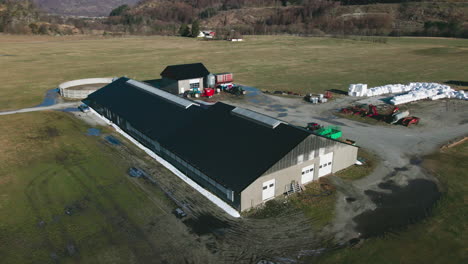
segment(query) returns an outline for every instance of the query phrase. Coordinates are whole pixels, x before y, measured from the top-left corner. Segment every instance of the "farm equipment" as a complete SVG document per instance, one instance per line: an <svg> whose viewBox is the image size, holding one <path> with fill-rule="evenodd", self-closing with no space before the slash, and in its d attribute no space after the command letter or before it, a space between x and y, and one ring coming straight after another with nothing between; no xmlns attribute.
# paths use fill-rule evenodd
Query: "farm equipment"
<svg viewBox="0 0 468 264"><path fill-rule="evenodd" d="M315 131L322 128L324 127L320 125L317 123L308 123L306 127L306 129L311 131Z"/></svg>
<svg viewBox="0 0 468 264"><path fill-rule="evenodd" d="M145 172L140 169L133 167L131 167L128 171L129 176L137 178L144 177L146 176Z"/></svg>
<svg viewBox="0 0 468 264"><path fill-rule="evenodd" d="M339 111L344 114L348 114L359 115L364 116L362 115L367 115L368 111L368 110L360 106L349 106L351 107L343 108Z"/></svg>
<svg viewBox="0 0 468 264"><path fill-rule="evenodd" d="M226 83L228 84L222 84L217 86L221 89L221 90L235 95L245 95L246 93L246 92L241 86L230 83Z"/></svg>
<svg viewBox="0 0 468 264"><path fill-rule="evenodd" d="M203 97L206 97L211 98L215 93L215 89L211 88L204 88L204 92L200 95Z"/></svg>
<svg viewBox="0 0 468 264"><path fill-rule="evenodd" d="M337 139L341 137L342 135L342 131L338 128L340 127L332 126L327 126L329 127L325 127L315 130L314 133L319 135L327 137L333 139Z"/></svg>
<svg viewBox="0 0 468 264"><path fill-rule="evenodd" d="M324 97L328 99L331 99L333 97L331 92L329 91L326 92Z"/></svg>
<svg viewBox="0 0 468 264"><path fill-rule="evenodd" d="M409 116L409 111L406 111L402 112L397 112L392 115L392 120L391 124L395 124L396 123L400 120Z"/></svg>
<svg viewBox="0 0 468 264"><path fill-rule="evenodd" d="M320 103L324 103L328 102L328 98L332 98L331 97L331 92L330 94L319 94L317 95L309 94L304 97L304 100L311 103L316 104ZM327 93L329 93L328 91ZM326 96L328 95L328 97Z"/></svg>
<svg viewBox="0 0 468 264"><path fill-rule="evenodd" d="M189 97L187 98L194 97L196 98L201 97L206 97L211 98L215 93L215 89L211 88L204 88L203 91L200 91L200 89L194 89L187 91L184 93L184 97Z"/></svg>
<svg viewBox="0 0 468 264"><path fill-rule="evenodd" d="M401 120L401 124L408 127L409 126L412 124L418 124L420 120L420 118L413 116L409 116L407 117L406 117Z"/></svg>
<svg viewBox="0 0 468 264"><path fill-rule="evenodd" d="M375 117L379 115L377 109L377 107L375 105L369 104L369 108L367 116L370 117Z"/></svg>

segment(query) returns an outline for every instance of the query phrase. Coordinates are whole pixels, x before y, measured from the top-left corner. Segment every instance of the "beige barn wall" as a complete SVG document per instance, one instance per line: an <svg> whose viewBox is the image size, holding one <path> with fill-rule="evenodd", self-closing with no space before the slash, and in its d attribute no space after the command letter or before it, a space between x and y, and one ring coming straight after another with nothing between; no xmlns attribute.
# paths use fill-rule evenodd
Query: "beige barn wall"
<svg viewBox="0 0 468 264"><path fill-rule="evenodd" d="M319 164L320 160L319 156L316 156L315 158L287 168L282 170L277 171L259 178L241 192L241 211L244 211L263 203L262 196L262 191L263 183L269 180L275 179L275 197L282 195L285 192L286 188L292 181L301 182L302 168L315 164L314 173L314 180L318 179ZM358 148L354 146L343 144L338 144L325 150L324 155L333 151L333 162L332 173L336 172L355 164L357 156L357 152Z"/></svg>

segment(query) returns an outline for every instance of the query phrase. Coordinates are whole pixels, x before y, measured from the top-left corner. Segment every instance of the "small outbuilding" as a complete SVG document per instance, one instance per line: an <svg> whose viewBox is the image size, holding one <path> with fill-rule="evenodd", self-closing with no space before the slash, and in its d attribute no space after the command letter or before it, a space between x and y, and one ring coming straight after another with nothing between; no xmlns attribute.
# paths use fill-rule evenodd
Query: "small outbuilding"
<svg viewBox="0 0 468 264"><path fill-rule="evenodd" d="M201 63L194 63L192 64L184 64L167 66L161 73L162 80L161 81L161 89L170 93L175 94L182 94L187 91L195 89L203 90L207 78L210 73L206 67Z"/></svg>

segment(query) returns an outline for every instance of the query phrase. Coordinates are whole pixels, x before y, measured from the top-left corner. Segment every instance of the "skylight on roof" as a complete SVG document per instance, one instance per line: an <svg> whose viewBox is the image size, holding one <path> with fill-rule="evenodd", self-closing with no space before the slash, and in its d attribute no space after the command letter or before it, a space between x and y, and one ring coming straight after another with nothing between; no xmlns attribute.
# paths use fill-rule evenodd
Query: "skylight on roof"
<svg viewBox="0 0 468 264"><path fill-rule="evenodd" d="M126 82L129 84L145 91L156 95L166 100L176 104L185 108L186 109L193 105L199 105L191 101L169 93L159 89L143 83L135 80L130 79Z"/></svg>
<svg viewBox="0 0 468 264"><path fill-rule="evenodd" d="M275 128L280 124L285 122L282 121L271 117L266 115L261 114L250 110L238 107L234 108L231 112L236 115L250 120L274 129Z"/></svg>

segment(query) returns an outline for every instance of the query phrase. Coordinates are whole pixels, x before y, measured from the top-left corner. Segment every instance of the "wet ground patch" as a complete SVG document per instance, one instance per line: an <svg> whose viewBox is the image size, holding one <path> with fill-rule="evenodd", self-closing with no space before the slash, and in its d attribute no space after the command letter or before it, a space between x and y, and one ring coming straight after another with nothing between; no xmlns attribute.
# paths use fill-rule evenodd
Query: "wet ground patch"
<svg viewBox="0 0 468 264"><path fill-rule="evenodd" d="M408 225L416 222L428 216L435 202L439 199L441 195L436 184L431 181L422 179L410 180L408 185L401 187L397 185L392 181L389 181L379 184L379 187L384 190L390 190L392 193L367 190L365 192L376 205L378 207L374 210L368 210L352 219L357 223L357 229L363 238L376 236L380 236L395 229L402 228Z"/></svg>
<svg viewBox="0 0 468 264"><path fill-rule="evenodd" d="M47 91L44 98L42 103L36 106L37 107L42 107L55 105L57 103L59 94L59 89L57 88L53 89L51 89Z"/></svg>
<svg viewBox="0 0 468 264"><path fill-rule="evenodd" d="M65 112L79 112L80 110L78 108L74 107L68 107L70 108L65 108L60 110L60 111Z"/></svg>
<svg viewBox="0 0 468 264"><path fill-rule="evenodd" d="M101 130L96 128L89 128L87 131L86 135L91 136L100 136L101 132Z"/></svg>
<svg viewBox="0 0 468 264"><path fill-rule="evenodd" d="M222 230L230 227L230 224L227 222L217 218L215 216L208 214L203 214L195 218L191 218L184 221L184 225L185 224L196 234L200 236L205 235L211 233L220 233Z"/></svg>
<svg viewBox="0 0 468 264"><path fill-rule="evenodd" d="M109 135L105 137L105 140L113 145L121 145L121 143L118 139L111 135Z"/></svg>

